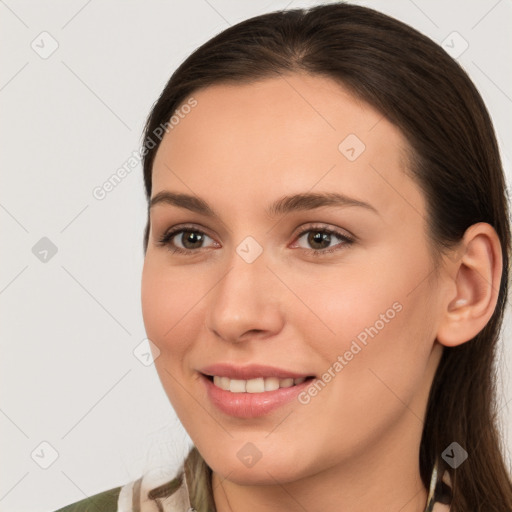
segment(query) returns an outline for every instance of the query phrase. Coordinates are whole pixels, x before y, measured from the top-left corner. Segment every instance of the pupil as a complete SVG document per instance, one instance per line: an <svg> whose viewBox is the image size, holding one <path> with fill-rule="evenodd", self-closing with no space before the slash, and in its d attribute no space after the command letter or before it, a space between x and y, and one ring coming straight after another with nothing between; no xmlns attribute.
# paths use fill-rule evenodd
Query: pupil
<svg viewBox="0 0 512 512"><path fill-rule="evenodd" d="M308 242L312 245L317 244L322 244L322 242L325 242L322 247L313 247L316 248L325 248L329 246L330 240L330 234L321 232L311 232L311 233L308 238Z"/></svg>
<svg viewBox="0 0 512 512"><path fill-rule="evenodd" d="M195 232L188 232L188 237L186 234L187 232L185 232L182 237L182 242L184 246L185 247L190 248L195 248L193 244L202 241L202 235ZM189 246L188 244L192 245L192 247Z"/></svg>

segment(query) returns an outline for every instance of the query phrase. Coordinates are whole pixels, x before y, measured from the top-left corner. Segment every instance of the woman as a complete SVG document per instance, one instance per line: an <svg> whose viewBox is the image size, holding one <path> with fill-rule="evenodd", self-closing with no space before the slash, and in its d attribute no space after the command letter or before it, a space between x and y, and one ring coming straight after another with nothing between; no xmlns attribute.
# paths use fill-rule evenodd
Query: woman
<svg viewBox="0 0 512 512"><path fill-rule="evenodd" d="M194 444L181 473L165 485L155 486L148 475L60 510L165 511L316 510L431 512L512 511L512 489L495 421L494 356L507 296L510 246L510 230L506 188L492 123L481 98L462 68L436 44L407 25L368 8L340 3L267 14L234 25L200 47L176 70L152 110L145 129L144 174L148 206L142 291L144 322L164 389Z"/></svg>

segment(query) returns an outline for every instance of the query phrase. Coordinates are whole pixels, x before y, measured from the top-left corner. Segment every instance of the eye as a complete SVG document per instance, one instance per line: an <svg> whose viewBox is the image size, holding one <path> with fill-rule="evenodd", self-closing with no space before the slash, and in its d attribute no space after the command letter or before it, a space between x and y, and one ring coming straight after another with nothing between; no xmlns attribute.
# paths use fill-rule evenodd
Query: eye
<svg viewBox="0 0 512 512"><path fill-rule="evenodd" d="M297 240L299 247L306 249L306 252L315 256L319 256L331 253L335 251L340 250L345 246L351 245L354 241L354 239L345 234L335 230L327 228L324 226L316 226L312 227L309 227L299 233ZM339 242L334 245L331 244L337 241ZM308 244L305 246L302 244ZM308 248L307 245L312 248Z"/></svg>
<svg viewBox="0 0 512 512"><path fill-rule="evenodd" d="M180 226L172 229L164 233L164 234L158 241L158 245L167 247L171 252L190 255L198 250L204 248L203 244L208 241L215 242L212 238L202 231L192 226Z"/></svg>
<svg viewBox="0 0 512 512"><path fill-rule="evenodd" d="M341 232L322 226L314 226L306 228L300 232L295 243L307 253L316 256L322 256L341 249L345 246L351 245L355 239ZM214 243L209 245L217 248L221 246L203 231L193 226L178 226L165 232L163 236L158 240L158 245L167 247L170 252L179 254L190 255L199 252L200 249L206 249L205 244L209 241Z"/></svg>

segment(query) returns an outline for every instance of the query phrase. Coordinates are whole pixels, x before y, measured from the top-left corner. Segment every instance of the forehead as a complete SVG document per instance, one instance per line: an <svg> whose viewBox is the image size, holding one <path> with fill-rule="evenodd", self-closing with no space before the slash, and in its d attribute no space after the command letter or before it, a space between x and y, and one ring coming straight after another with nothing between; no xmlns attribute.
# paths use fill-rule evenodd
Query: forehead
<svg viewBox="0 0 512 512"><path fill-rule="evenodd" d="M310 190L337 190L371 200L385 210L412 208L423 211L423 198L415 183L405 175L407 141L399 129L371 106L355 97L341 85L329 78L294 73L247 84L219 84L197 91L192 95L197 103L164 137L157 153L153 169L153 195L166 187L207 197L215 191L220 201L223 190L229 200L229 191L247 195L247 200L268 202L271 183L277 195Z"/></svg>

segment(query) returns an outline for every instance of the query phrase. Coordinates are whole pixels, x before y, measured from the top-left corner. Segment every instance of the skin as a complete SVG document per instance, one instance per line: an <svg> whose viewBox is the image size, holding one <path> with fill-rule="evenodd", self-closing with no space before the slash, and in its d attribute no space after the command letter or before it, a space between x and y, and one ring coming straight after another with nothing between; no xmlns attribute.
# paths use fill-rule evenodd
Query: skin
<svg viewBox="0 0 512 512"><path fill-rule="evenodd" d="M378 511L423 512L428 494L419 476L419 448L428 393L444 347L467 342L485 326L495 308L501 273L500 243L492 227L481 222L469 228L457 251L434 272L426 234L426 203L421 189L406 175L405 137L379 113L328 78L297 74L242 85L215 85L194 93L198 104L164 137L154 162L152 197L164 190L196 195L205 200L220 216L213 218L160 202L150 210L150 236L142 275L142 306L147 335L159 349L155 363L161 382L183 425L213 471L214 497L218 511ZM306 406L295 400L263 417L248 420L227 416L210 404L196 370L214 362L261 363L321 377L364 329L373 325L396 301L403 307ZM270 217L264 208L284 195L305 192L339 192L370 204L378 211L352 206L327 206ZM175 254L157 243L166 230L187 222L208 235L189 255ZM333 229L356 238L350 245L334 236L324 246L297 235L307 227ZM354 161L349 161L337 147L350 134L355 134L367 147ZM249 235L264 249L252 264L241 258L235 249ZM254 444L263 456L253 467L246 467L236 454L248 441ZM312 250L325 251L322 247L338 249L322 256L312 256ZM180 233L172 240L181 246L183 239Z"/></svg>

